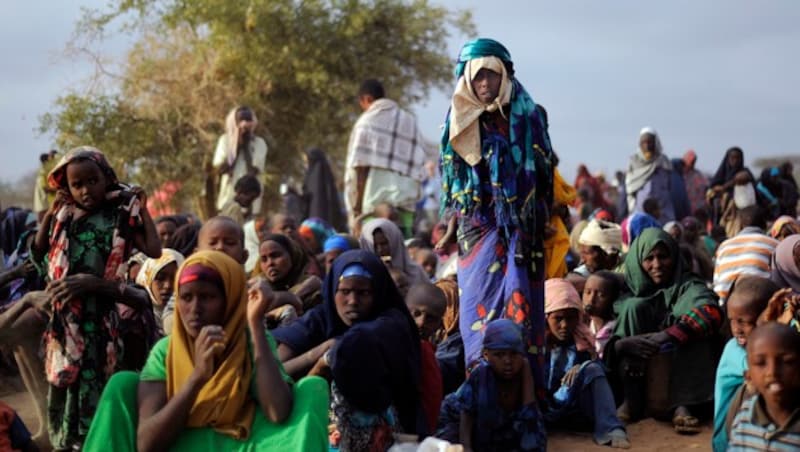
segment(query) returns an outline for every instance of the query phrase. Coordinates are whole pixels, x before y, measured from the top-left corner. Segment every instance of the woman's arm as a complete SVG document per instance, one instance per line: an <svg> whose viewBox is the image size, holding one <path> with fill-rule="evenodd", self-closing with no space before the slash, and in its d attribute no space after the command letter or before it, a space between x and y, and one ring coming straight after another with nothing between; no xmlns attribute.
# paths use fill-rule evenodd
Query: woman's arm
<svg viewBox="0 0 800 452"><path fill-rule="evenodd" d="M290 375L295 378L306 375L309 371L335 343L335 339L330 339L302 354L284 361L284 370ZM279 356L280 352L280 345L279 348Z"/></svg>
<svg viewBox="0 0 800 452"><path fill-rule="evenodd" d="M254 346L254 357L256 372L256 382L258 402L266 418L275 423L281 423L287 419L292 409L292 392L287 383L283 380L276 358L272 352L266 338L262 321L267 310L271 305L271 299L272 292L265 293L260 287L252 286L248 292L247 319L252 341Z"/></svg>
<svg viewBox="0 0 800 452"><path fill-rule="evenodd" d="M201 389L214 373L214 361L224 348L220 345L224 344L224 330L218 325L208 325L203 328L195 341L195 367L187 382L171 399L167 400L166 383L162 381L140 381L138 389L138 407L139 411L137 435L137 449L141 451L168 450L185 428L192 407Z"/></svg>

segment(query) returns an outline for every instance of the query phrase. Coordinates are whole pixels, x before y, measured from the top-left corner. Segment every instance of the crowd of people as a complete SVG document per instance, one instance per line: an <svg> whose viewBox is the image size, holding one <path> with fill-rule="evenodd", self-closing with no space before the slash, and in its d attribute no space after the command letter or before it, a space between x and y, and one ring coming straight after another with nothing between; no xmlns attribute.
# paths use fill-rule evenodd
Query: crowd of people
<svg viewBox="0 0 800 452"><path fill-rule="evenodd" d="M217 215L204 221L185 211L152 217L153 202L142 189L120 182L102 151L85 145L62 154L44 153L33 211L7 207L0 220L4 269L0 276L0 326L4 366L15 366L29 392L40 430L31 434L12 407L0 402L0 448L27 450L189 450L386 451L398 443L447 442L475 451L546 451L548 430L589 430L595 443L619 449L632 447L625 425L650 416L670 423L677 434L697 434L707 420L713 422L712 450L798 450L800 444L800 225L797 218L798 189L790 163L752 175L741 148L731 147L711 178L698 169L694 150L670 161L655 129L643 128L627 167L610 182L581 165L573 185L564 179L548 131L548 112L524 89L507 48L495 40L478 38L464 45L456 62L456 83L437 155L430 152L413 116L387 97L379 80L365 80L358 94L362 112L351 133L341 184L324 151L312 148L303 154L308 168L301 190L286 190L281 212L262 212L262 178L269 149L257 134L256 113L244 105L230 111L212 161L219 179Z"/></svg>

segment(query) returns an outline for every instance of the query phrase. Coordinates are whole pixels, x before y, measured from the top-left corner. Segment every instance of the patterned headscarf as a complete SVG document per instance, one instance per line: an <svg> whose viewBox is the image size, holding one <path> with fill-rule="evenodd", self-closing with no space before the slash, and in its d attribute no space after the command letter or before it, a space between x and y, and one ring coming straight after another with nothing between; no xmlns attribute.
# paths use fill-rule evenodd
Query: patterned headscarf
<svg viewBox="0 0 800 452"><path fill-rule="evenodd" d="M297 232L304 238L308 240L314 240L316 243L316 249L310 250L316 254L322 251L325 241L332 236L336 234L336 230L325 221L319 218L309 218L302 222Z"/></svg>
<svg viewBox="0 0 800 452"><path fill-rule="evenodd" d="M488 170L492 192L493 207L498 228L507 230L512 227L521 228L526 235L535 236L537 227L536 200L545 199L548 205L552 204L552 151L544 120L534 101L515 77L509 73L512 63L509 52L497 41L482 38L467 43L462 49L456 69L459 80L441 139L442 211L450 208L464 215L472 215L481 204L481 178L475 165L484 159ZM465 78L478 72L467 63L480 58L476 65L482 67L494 67L498 59L501 63L502 71L509 80L508 101L502 84L499 103L510 105L509 121L510 125L508 144L485 143L478 156L463 157L465 148L458 152L452 142L451 128L456 127L456 137L468 124L458 119L459 114L452 106L458 106L458 98L463 99L461 94L472 81Z"/></svg>
<svg viewBox="0 0 800 452"><path fill-rule="evenodd" d="M173 263L180 267L184 261L184 256L180 253L172 249L163 248L161 257L157 259L147 258L144 262L136 278L136 283L144 287L154 304L161 306L168 301L163 299L161 304L157 304L155 296L151 289L152 284L159 272L167 266Z"/></svg>
<svg viewBox="0 0 800 452"><path fill-rule="evenodd" d="M774 238L778 238L781 233L782 229L787 228L791 230L791 234L800 234L800 224L796 219L791 217L787 215L783 215L776 219L770 230L770 236Z"/></svg>
<svg viewBox="0 0 800 452"><path fill-rule="evenodd" d="M140 212L141 203L128 186L120 184L115 173L101 151L88 145L69 150L48 176L48 186L63 193L63 200L57 200L53 207L55 213L49 240L47 277L51 282L68 276L70 270L69 253L69 233L71 222L84 216L88 213L79 207L67 187L66 169L69 164L80 161L91 161L96 163L107 179L106 206L119 210L118 219L112 234L111 249L102 275L104 279L123 281L127 275L127 263L132 247L134 229L142 224ZM66 387L76 381L80 370L85 343L81 326L83 319L83 303L79 299L67 300L53 300L53 313L44 336L46 377L51 384L60 387ZM96 345L106 350L120 350L121 345L116 328L118 317L116 310L112 310L99 322L102 330L98 336L108 339L108 343ZM108 377L115 370L117 353L108 353L105 368Z"/></svg>
<svg viewBox="0 0 800 452"><path fill-rule="evenodd" d="M194 279L215 282L222 287L225 297L225 308L224 317L221 321L226 339L224 351L211 379L202 387L189 412L186 425L193 428L212 427L218 432L239 439L248 438L256 407L249 390L253 373L251 360L247 351L246 306L246 279L243 266L222 252L214 251L199 251L188 258L180 268L177 277L178 287ZM180 309L176 309L166 360L167 377L166 382L167 400L172 399L186 384L195 368L194 342L184 327Z"/></svg>

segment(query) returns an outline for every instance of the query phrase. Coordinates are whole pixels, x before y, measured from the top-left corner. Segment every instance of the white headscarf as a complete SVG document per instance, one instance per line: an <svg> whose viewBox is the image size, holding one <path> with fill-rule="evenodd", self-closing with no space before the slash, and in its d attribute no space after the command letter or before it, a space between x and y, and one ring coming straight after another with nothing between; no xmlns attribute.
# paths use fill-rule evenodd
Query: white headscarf
<svg viewBox="0 0 800 452"><path fill-rule="evenodd" d="M502 114L502 107L510 103L512 87L504 63L498 58L494 56L485 56L466 61L464 73L459 79L451 101L449 140L455 152L460 156L472 167L481 161L481 145L478 118L485 111L492 112L500 110ZM478 99L472 87L472 81L479 71L484 68L502 75L498 97L489 104L485 104Z"/></svg>
<svg viewBox="0 0 800 452"><path fill-rule="evenodd" d="M614 223L593 219L580 234L579 243L583 245L599 247L608 254L618 254L622 249L622 230L620 226Z"/></svg>

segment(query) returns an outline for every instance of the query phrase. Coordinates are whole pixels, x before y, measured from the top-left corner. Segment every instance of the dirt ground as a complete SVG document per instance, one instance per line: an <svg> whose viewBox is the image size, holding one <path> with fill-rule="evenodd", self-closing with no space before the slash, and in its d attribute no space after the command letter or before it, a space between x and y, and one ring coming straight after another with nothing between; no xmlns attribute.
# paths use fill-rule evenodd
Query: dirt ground
<svg viewBox="0 0 800 452"><path fill-rule="evenodd" d="M632 424L627 427L632 446L631 451L644 451L669 452L689 450L694 451L704 451L711 450L710 445L712 429L710 424L704 425L701 434L690 436L679 435L672 430L671 425L651 419L648 419ZM31 432L35 432L38 428L33 410L31 401L22 384L17 378L0 378L0 400L14 408L19 414ZM590 432L579 433L560 431L550 431L548 438L548 451L580 452L584 451L608 452L612 449L595 445Z"/></svg>

